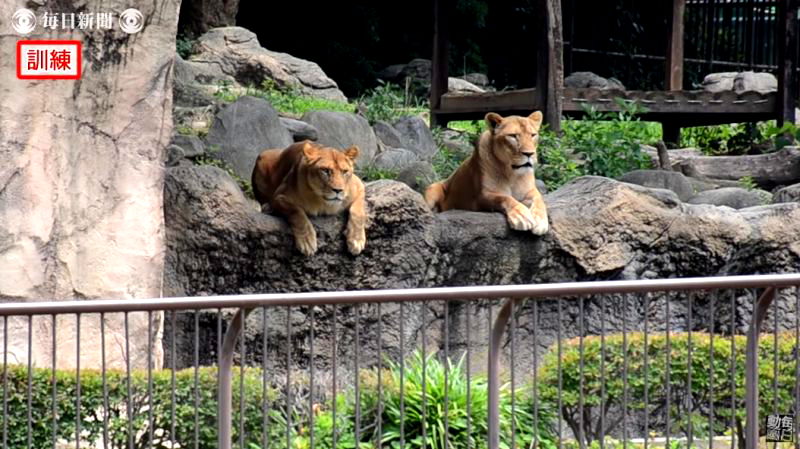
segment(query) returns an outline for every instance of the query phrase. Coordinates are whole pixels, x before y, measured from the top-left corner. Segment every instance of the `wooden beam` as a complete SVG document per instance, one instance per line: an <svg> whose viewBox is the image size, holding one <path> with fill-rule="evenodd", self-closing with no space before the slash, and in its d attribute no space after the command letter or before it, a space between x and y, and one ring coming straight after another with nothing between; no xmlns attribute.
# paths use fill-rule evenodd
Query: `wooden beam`
<svg viewBox="0 0 800 449"><path fill-rule="evenodd" d="M797 78L796 73L798 65L797 57L798 47L797 10L800 2L796 0L785 0L778 3L778 37L776 41L778 45L778 60L779 64L778 75L778 98L776 114L779 125L785 122L795 123L795 111L797 95Z"/></svg>
<svg viewBox="0 0 800 449"><path fill-rule="evenodd" d="M448 50L449 16L452 0L434 0L434 22L433 45L430 97L429 101L431 110L430 119L430 123L431 127L446 126L447 122L445 117L439 115L434 112L440 108L441 104L441 96L448 92L448 70L449 54Z"/></svg>
<svg viewBox="0 0 800 449"><path fill-rule="evenodd" d="M563 48L561 0L538 0L537 4L540 18L538 27L541 31L538 42L537 55L536 104L543 105L544 121L554 132L560 132L560 123L562 108L563 74Z"/></svg>
<svg viewBox="0 0 800 449"><path fill-rule="evenodd" d="M672 6L671 11L668 17L668 39L665 66L666 72L665 90L670 91L682 90L683 86L684 33L684 16L686 0L672 0Z"/></svg>

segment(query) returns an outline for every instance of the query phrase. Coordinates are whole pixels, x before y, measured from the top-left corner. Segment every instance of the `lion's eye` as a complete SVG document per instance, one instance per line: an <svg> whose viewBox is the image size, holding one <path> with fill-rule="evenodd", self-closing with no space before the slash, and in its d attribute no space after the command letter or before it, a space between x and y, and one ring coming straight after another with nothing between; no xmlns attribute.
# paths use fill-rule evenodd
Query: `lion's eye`
<svg viewBox="0 0 800 449"><path fill-rule="evenodd" d="M332 172L332 170L327 168L322 168L321 171L325 176L330 176Z"/></svg>

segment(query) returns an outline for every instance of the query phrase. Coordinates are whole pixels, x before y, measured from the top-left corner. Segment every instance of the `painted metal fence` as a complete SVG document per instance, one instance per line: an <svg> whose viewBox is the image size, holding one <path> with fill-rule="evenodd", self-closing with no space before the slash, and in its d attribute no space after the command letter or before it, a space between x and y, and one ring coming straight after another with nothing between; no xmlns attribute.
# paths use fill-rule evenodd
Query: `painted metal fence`
<svg viewBox="0 0 800 449"><path fill-rule="evenodd" d="M0 303L3 331L2 398L2 445L6 448L280 448L311 449L370 447L515 448L662 447L756 449L759 437L789 438L798 449L797 429L787 430L792 418L796 423L800 401L800 275L760 275L705 278L394 290L219 296L165 299ZM107 368L108 339L113 339L125 356L121 370ZM92 354L98 366L80 366L97 336L101 354ZM57 352L63 339L74 342L74 359L66 360ZM27 357L8 348L15 338L27 339ZM40 366L33 347L49 347L48 366ZM130 335L130 320L146 319L142 335ZM139 338L152 348L137 355L130 345ZM106 323L121 322L121 334L109 335ZM145 369L132 369L138 356ZM55 368L65 364L75 369L59 372Z"/></svg>

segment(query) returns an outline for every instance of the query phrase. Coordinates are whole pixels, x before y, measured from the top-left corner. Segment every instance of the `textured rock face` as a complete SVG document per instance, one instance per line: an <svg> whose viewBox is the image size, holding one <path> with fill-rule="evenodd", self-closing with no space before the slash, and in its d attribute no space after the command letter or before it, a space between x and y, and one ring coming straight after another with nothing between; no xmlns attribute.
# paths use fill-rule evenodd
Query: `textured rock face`
<svg viewBox="0 0 800 449"><path fill-rule="evenodd" d="M77 299L158 297L161 293L164 246L162 195L165 148L171 136L172 98L170 87L173 71L178 1L162 0L137 4L144 16L144 30L134 35L123 34L115 22L114 29L73 32L35 30L28 39L82 39L84 68L80 80L26 81L15 79L15 43L18 39L7 20L19 8L32 8L38 18L45 12L69 12L71 1L37 7L45 2L25 2L20 0L0 3L0 102L0 249L0 299L4 301L29 301ZM81 320L81 367L99 367L99 317L88 315ZM75 365L76 325L74 316L62 316L57 321L57 354L59 366L68 367ZM108 315L105 327L109 365L121 369L124 365L122 317ZM34 364L49 366L52 329L50 317L35 319L33 358ZM142 355L133 359L133 366L142 368L148 348L146 315L133 314L130 318L131 353ZM9 323L9 358L17 362L27 361L26 320L12 319ZM131 4L122 1L83 1L87 11L121 12ZM161 363L161 345L152 346L155 364ZM161 333L160 315L154 315L155 341Z"/></svg>
<svg viewBox="0 0 800 449"><path fill-rule="evenodd" d="M615 89L626 90L623 84L616 79L610 78L608 79L600 76L592 72L575 72L564 78L564 84L566 87L581 88Z"/></svg>
<svg viewBox="0 0 800 449"><path fill-rule="evenodd" d="M190 58L189 63L205 66L204 72L197 68L196 72L214 74L219 78L229 77L244 85L253 84L258 86L265 80L272 80L280 86L293 87L306 94L337 101L346 101L346 97L338 88L337 84L325 74L317 64L287 54L270 51L261 47L255 34L241 27L224 27L211 30L199 38L197 46L198 53Z"/></svg>
<svg viewBox="0 0 800 449"><path fill-rule="evenodd" d="M583 177L546 196L552 229L544 238L510 230L501 214L454 211L436 215L427 210L421 196L399 182L383 181L367 184L370 221L364 253L354 258L346 253L343 217L313 218L320 241L320 253L307 259L295 251L285 220L255 211L223 172L209 167L180 167L168 170L165 193L168 246L166 280L170 295L228 293L280 292L558 282L609 279L639 279L796 271L800 258L800 205L791 203L736 210L705 205L684 205L671 191L647 188L598 177ZM485 341L487 303L474 306L450 303L448 327L443 326L444 304L407 304L405 329L399 328L398 305L382 306L383 351L396 356L401 338L407 350L419 346L421 335L427 335L428 348L444 348L444 336L449 334L449 348L464 348L467 316L472 318L472 341L477 352ZM524 303L519 313L519 339L530 339L534 330L539 334L533 349L540 353L554 340L560 321L564 338L578 335L577 302L564 302L564 320L557 319L555 301L539 302L537 322L533 321L532 302ZM254 314L247 325L250 348L258 358L262 325L268 327L268 356L280 366L279 348L285 347L285 310L268 309L266 324L262 314ZM606 301L606 332L619 332L624 321L630 331L643 323L643 296L614 296ZM305 307L292 311L293 360L304 367L308 362L310 317ZM316 326L317 367L329 369L331 361L324 348L331 348L331 307L313 309ZM753 298L745 292L738 297L735 310L720 306L715 310L716 330L729 329L732 313L737 331L746 328ZM341 306L339 318L339 363L350 366L354 356L352 340L355 319L352 307ZM376 354L377 305L361 306L360 330L363 354ZM665 296L652 298L648 313L652 330L663 329ZM599 333L600 321L596 297L586 299L586 327L590 333ZM693 309L697 331L706 326L708 296L699 294ZM686 328L686 302L674 302L669 320L674 330ZM793 317L793 299L779 301L782 313ZM531 352L519 355L519 366L530 366ZM486 362L476 355L472 362L481 371Z"/></svg>
<svg viewBox="0 0 800 449"><path fill-rule="evenodd" d="M670 190L677 194L683 202L694 196L694 190L692 184L682 173L662 170L636 170L625 174L619 178L621 181L639 185L644 187L657 188Z"/></svg>
<svg viewBox="0 0 800 449"><path fill-rule="evenodd" d="M224 108L216 117L206 139L208 146L214 149L213 153L221 159L229 163L236 173L244 179L250 179L255 161L258 156L263 150L273 148L284 148L294 142L291 133L283 126L276 112L268 102L260 98L245 96Z"/></svg>
<svg viewBox="0 0 800 449"><path fill-rule="evenodd" d="M759 189L748 190L740 187L725 187L717 189L704 191L691 198L688 202L692 204L707 204L721 206L727 206L735 209L739 209L761 205L770 203L772 199L770 193Z"/></svg>
<svg viewBox="0 0 800 449"><path fill-rule="evenodd" d="M359 154L357 158L357 166L366 166L370 164L376 154L378 145L376 136L366 119L354 114L344 112L319 110L305 113L301 120L318 129L318 142L323 145L341 149L356 145L359 149Z"/></svg>

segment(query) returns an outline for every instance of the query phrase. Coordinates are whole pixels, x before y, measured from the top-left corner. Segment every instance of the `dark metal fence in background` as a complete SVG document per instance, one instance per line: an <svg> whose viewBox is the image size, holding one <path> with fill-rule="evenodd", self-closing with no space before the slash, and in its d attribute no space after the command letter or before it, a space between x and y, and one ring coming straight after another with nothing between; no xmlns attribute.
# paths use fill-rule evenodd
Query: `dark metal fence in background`
<svg viewBox="0 0 800 449"><path fill-rule="evenodd" d="M800 403L800 275L763 275L709 278L395 290L223 296L142 300L107 300L0 304L3 332L2 399L2 443L4 448L277 448L308 449L384 447L484 448L519 448L652 447L718 448L723 435L726 447L756 449L765 413L797 416ZM154 351L147 351L144 371L132 370L131 339L159 340L164 320L165 367L155 365ZM113 336L126 355L122 370L106 369L107 321L123 322L123 336ZM88 369L80 361L97 342L81 341L90 323L98 326L100 367ZM74 371L55 371L58 342L74 338ZM27 357L9 360L9 341L21 337L27 342ZM36 366L32 347L43 344L50 347L51 366ZM130 335L129 319L146 315L146 335ZM75 317L67 335L60 325ZM59 334L42 332L48 321ZM218 367L200 367L211 356ZM200 323L212 327L210 340ZM177 371L181 359L191 368ZM759 336L763 326L771 335Z"/></svg>

